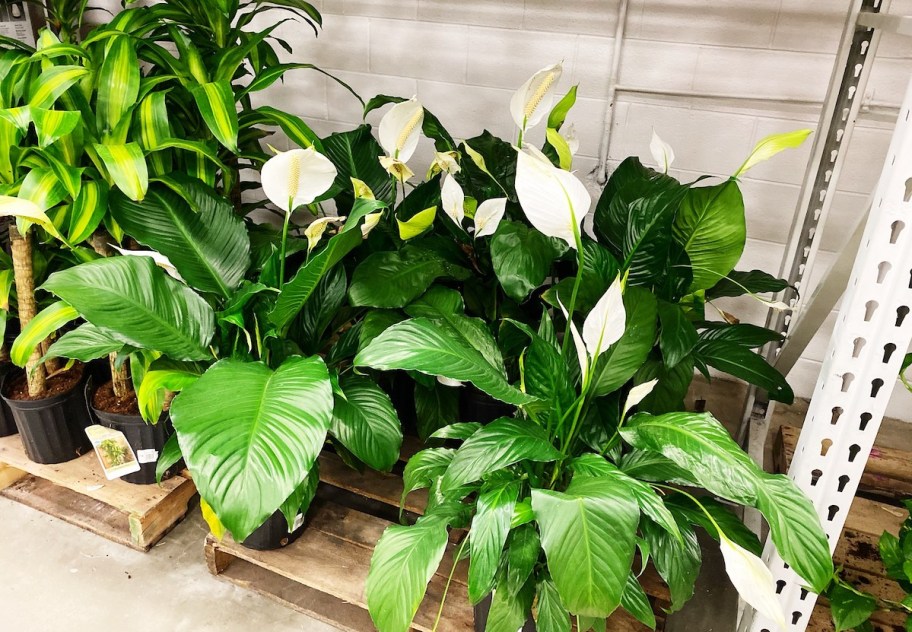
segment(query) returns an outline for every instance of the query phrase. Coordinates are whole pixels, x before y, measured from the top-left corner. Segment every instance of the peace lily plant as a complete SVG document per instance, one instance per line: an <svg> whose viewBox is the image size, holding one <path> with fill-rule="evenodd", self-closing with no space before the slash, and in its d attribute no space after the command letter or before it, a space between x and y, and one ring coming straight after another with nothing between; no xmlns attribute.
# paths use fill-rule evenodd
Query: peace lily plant
<svg viewBox="0 0 912 632"><path fill-rule="evenodd" d="M735 175L717 186L683 185L667 174L674 153L663 142L652 142L661 173L629 158L616 170L595 208L593 240L581 227L592 203L584 184L565 167L573 155L554 125L543 151L524 143L504 153L489 137L466 141L459 172L433 181L447 218L442 227L466 247L449 251L438 236L426 233L393 253L372 253L356 268L353 292L360 267L404 258L406 247L421 247L447 263L435 277L410 289L415 298L391 297L398 289L374 293L374 330L353 361L362 370L401 371L450 384L470 384L517 410L488 424L457 421L430 433L440 444L415 453L404 470L404 495L427 487L428 509L414 524L389 526L375 548L366 589L371 614L380 632L407 631L446 550L449 529L468 529L453 559L469 558L468 593L474 603L492 594L488 630L517 630L532 616L540 630L605 629L605 621L619 606L654 628L654 615L638 577L650 561L669 586L674 611L691 597L701 558L695 527L702 528L719 542L730 579L746 601L785 629L771 574L759 558L760 544L725 503L755 507L766 517L778 551L816 593L824 589L834 575L828 544L811 503L787 477L765 473L737 446L723 426L708 413L681 412L694 367L721 366L735 374L749 372L777 398L791 398L783 379L750 350L776 337L762 328L706 320L704 310L715 298L781 289L780 282L759 272L733 273L743 247L743 208L736 178L753 164L803 140L807 132L765 138ZM545 274L535 280L495 265L500 292L516 295L519 309L487 322L469 314L469 276L480 263L464 224L464 218L502 195L505 212L491 239L517 228L547 244ZM545 116L537 110L556 80L557 66L538 72L511 103L520 136ZM471 206L459 180L479 192ZM561 124L572 100L554 107ZM515 256L522 262L521 247L533 240L513 241ZM505 363L507 346L517 355L513 369ZM552 286L544 283L552 264L558 275ZM454 274L453 265L465 261L465 272Z"/></svg>

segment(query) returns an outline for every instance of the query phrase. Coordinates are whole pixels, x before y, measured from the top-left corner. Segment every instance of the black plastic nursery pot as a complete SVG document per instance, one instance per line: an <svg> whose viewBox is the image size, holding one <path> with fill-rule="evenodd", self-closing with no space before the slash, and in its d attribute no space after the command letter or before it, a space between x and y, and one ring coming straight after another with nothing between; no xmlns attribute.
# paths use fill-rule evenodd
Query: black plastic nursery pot
<svg viewBox="0 0 912 632"><path fill-rule="evenodd" d="M66 392L38 400L18 400L8 397L13 381L24 374L20 372L11 372L4 376L0 388L3 400L9 407L29 459L37 463L46 464L60 463L75 459L89 450L91 445L84 429L92 423L87 409L83 385L87 375L83 372L78 383Z"/></svg>
<svg viewBox="0 0 912 632"><path fill-rule="evenodd" d="M5 400L0 400L0 437L6 437L18 433L11 409ZM0 364L0 379L13 369L13 365L8 363Z"/></svg>
<svg viewBox="0 0 912 632"><path fill-rule="evenodd" d="M471 385L467 384L461 388L459 405L460 409L460 421L469 422L489 423L501 417L511 417L515 414L516 408L498 400Z"/></svg>
<svg viewBox="0 0 912 632"><path fill-rule="evenodd" d="M259 527L240 543L247 548L258 550L273 550L283 548L297 540L303 532L306 526L303 514L298 516L299 525L293 531L289 531L287 521L282 511L276 511Z"/></svg>
<svg viewBox="0 0 912 632"><path fill-rule="evenodd" d="M156 483L156 468L159 457L167 440L173 432L170 416L164 412L156 424L149 424L139 415L119 414L98 409L93 405L95 389L90 379L85 386L86 399L90 404L93 413L100 425L122 432L135 454L141 470L119 477L125 481L133 484L146 485ZM173 474L173 468L165 473L163 480Z"/></svg>
<svg viewBox="0 0 912 632"><path fill-rule="evenodd" d="M487 626L488 617L492 602L492 596L488 595L484 599L474 606L474 632L484 632ZM535 622L530 617L518 632L536 632Z"/></svg>

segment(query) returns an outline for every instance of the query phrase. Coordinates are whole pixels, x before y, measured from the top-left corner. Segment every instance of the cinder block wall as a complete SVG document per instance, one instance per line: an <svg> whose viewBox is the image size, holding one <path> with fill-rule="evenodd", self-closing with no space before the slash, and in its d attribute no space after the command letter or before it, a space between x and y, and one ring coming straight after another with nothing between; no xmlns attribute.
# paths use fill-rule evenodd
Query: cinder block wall
<svg viewBox="0 0 912 632"><path fill-rule="evenodd" d="M578 82L580 100L570 116L581 141L574 167L583 175L595 167L602 133L618 0L315 0L324 15L324 27L318 38L305 26L288 22L277 31L296 48L290 59L315 63L347 82L366 98L378 93L418 97L458 137L471 137L484 128L510 139L514 128L507 109L511 93L536 69L563 59L562 90ZM621 87L652 91L709 95L713 98L623 91L618 96L610 150L610 167L630 154L648 159L648 142L653 128L676 149L675 175L686 179L704 173L727 175L737 168L753 145L766 134L816 125L848 6L848 0L728 0L711 4L694 0L630 0L619 80ZM891 122L912 72L912 39L884 36L865 98L870 110L856 128L829 225L824 232L816 277L826 269L875 185L890 138ZM743 182L750 238L741 268L778 272L811 142L752 170ZM259 98L303 116L319 133L348 129L362 120L358 103L339 86L317 73L298 70ZM834 313L789 377L799 396L812 393L835 318ZM762 323L766 312L758 302L742 300L723 306L747 322ZM898 388L889 414L912 420L912 399ZM419 174L431 158L429 142L414 158L414 170ZM892 0L892 13L912 14L912 0Z"/></svg>

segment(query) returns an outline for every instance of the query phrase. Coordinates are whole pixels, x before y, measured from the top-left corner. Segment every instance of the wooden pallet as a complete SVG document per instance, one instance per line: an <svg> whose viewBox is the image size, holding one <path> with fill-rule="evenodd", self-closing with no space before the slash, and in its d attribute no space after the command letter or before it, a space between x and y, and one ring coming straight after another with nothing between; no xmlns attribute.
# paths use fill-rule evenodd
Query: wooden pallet
<svg viewBox="0 0 912 632"><path fill-rule="evenodd" d="M308 525L299 539L283 549L272 551L257 551L240 546L227 536L220 542L210 534L205 541L205 557L211 573L342 630L360 632L374 629L363 592L373 548L386 527L397 521L402 484L401 476L372 472L360 473L348 467L334 454L324 453L320 458L321 485L308 517ZM470 632L474 630L474 613L467 596L467 561L462 561L456 567L437 630L441 632ZM461 533L454 533L439 568L429 583L427 594L413 622L413 629L425 632L432 630ZM647 629L623 612L612 618L608 628L614 632L643 632ZM409 496L405 508L412 517L420 515L426 505L426 493L416 492Z"/></svg>
<svg viewBox="0 0 912 632"><path fill-rule="evenodd" d="M159 485L134 485L120 480L106 481L94 451L66 463L47 465L34 463L27 458L19 435L0 438L0 495L85 529L113 541L146 552L185 516L196 489L192 481L177 475Z"/></svg>
<svg viewBox="0 0 912 632"><path fill-rule="evenodd" d="M886 531L896 535L907 514L905 510L890 504L862 497L856 497L848 514L843 532L834 554L834 564L844 567L844 577L851 583L868 592L885 599L899 601L905 596L897 584L885 576L886 572L880 559L878 544L881 535ZM869 462L860 485L860 491L878 496L886 496L883 492L890 489L889 472L897 470L891 464L884 468L885 459L874 459ZM798 429L784 425L777 436L774 451L774 463L778 472L786 472L797 442ZM905 632L905 616L898 613L878 612L871 618L876 632ZM812 632L832 632L834 628L826 599L821 599L814 611L808 630ZM907 463L912 463L912 453L878 448L881 454L890 453L889 463L895 458L905 458ZM908 477L905 471L897 471L901 476Z"/></svg>

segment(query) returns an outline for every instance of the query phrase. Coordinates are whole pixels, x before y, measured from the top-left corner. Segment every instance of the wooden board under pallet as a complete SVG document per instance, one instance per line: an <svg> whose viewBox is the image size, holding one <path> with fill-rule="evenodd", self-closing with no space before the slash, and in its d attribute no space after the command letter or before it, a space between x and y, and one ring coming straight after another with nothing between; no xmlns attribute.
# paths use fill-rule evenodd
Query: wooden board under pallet
<svg viewBox="0 0 912 632"><path fill-rule="evenodd" d="M238 585L268 597L288 607L342 630L360 632L374 629L367 609L364 587L374 546L386 528L397 521L402 487L401 477L368 471L360 473L347 467L335 454L325 453L320 456L321 485L308 516L307 527L297 541L280 550L258 551L243 547L227 536L220 542L210 534L205 541L205 557L211 573ZM462 561L456 566L437 630L441 632L473 632L474 613L467 596L467 561ZM413 630L432 631L460 537L457 533L449 543L441 565L429 583L427 594L413 622ZM611 632L644 632L648 629L625 613L618 613L609 622ZM426 494L416 491L406 502L406 511L414 517L425 508Z"/></svg>
<svg viewBox="0 0 912 632"><path fill-rule="evenodd" d="M94 452L64 463L47 465L34 463L27 458L19 436L0 437L0 495L48 514L113 541L146 552L187 514L189 502L197 492L192 480L176 475L159 485L135 485L118 480L107 481Z"/></svg>

